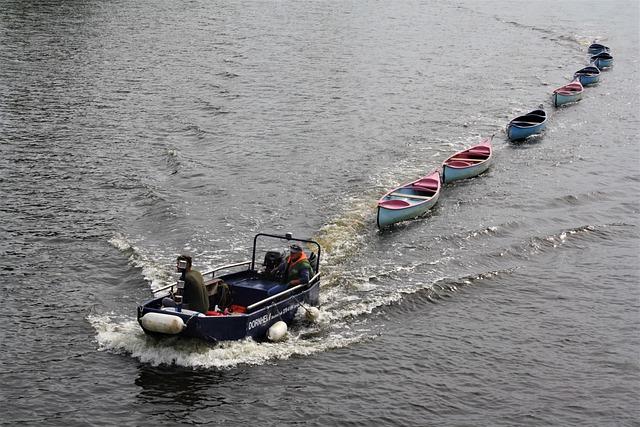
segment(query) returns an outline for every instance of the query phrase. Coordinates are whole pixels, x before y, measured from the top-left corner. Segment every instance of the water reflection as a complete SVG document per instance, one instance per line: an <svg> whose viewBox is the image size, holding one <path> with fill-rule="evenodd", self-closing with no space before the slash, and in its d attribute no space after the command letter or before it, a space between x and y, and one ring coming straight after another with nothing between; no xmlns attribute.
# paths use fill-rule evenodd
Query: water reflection
<svg viewBox="0 0 640 427"><path fill-rule="evenodd" d="M134 383L141 389L136 397L145 403L173 403L179 406L192 407L206 401L209 406L217 402L221 405L227 403L227 397L222 386L231 380L234 375L228 372L195 370L187 368L162 366L154 367L140 364L138 376Z"/></svg>

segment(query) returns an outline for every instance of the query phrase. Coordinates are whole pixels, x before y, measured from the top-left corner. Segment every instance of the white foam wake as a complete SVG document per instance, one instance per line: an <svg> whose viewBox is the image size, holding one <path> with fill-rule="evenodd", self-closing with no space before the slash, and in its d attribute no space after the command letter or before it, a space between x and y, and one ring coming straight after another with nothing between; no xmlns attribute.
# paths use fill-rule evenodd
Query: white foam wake
<svg viewBox="0 0 640 427"><path fill-rule="evenodd" d="M342 332L335 330L325 333L318 331L318 327L306 328L295 328L289 331L287 340L279 343L259 343L250 339L210 344L198 340L170 339L159 340L146 336L135 319L122 320L122 316L112 315L92 315L87 318L97 331L96 340L101 350L130 355L144 363L148 363L155 366L162 365L175 365L197 369L202 368L228 369L241 365L259 365L289 358L296 355L305 356L335 348L344 347L367 338L365 332L346 329ZM321 324L320 329L325 327Z"/></svg>

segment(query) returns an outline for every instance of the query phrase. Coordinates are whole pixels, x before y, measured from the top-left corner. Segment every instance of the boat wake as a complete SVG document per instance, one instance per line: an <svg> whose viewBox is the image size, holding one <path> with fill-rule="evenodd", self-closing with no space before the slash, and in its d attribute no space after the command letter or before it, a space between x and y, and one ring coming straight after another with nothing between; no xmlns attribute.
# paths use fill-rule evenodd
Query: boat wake
<svg viewBox="0 0 640 427"><path fill-rule="evenodd" d="M154 259L138 245L140 242L124 236L120 234L115 234L109 241L110 244L128 257L129 264L137 268L141 269L145 280L149 282L153 291L171 282L173 278L172 274L166 270L166 261Z"/></svg>
<svg viewBox="0 0 640 427"><path fill-rule="evenodd" d="M143 362L154 366L165 365L174 365L198 369L230 369L242 365L260 365L297 356L306 356L316 353L347 346L360 341L368 339L369 335L366 331L351 327L341 330L335 325L331 327L331 332L324 331L328 324L321 320L319 325L296 327L289 330L287 340L277 343L263 342L259 343L250 339L239 341L224 342L214 345L197 340L167 338L160 340L148 336L144 333L135 319L123 320L121 315L113 314L91 315L88 320L97 332L96 339L100 350L129 355ZM301 317L297 324L306 323Z"/></svg>
<svg viewBox="0 0 640 427"><path fill-rule="evenodd" d="M437 303L451 297L466 287L510 273L518 269L517 260L563 246L577 239L578 245L587 236L616 233L606 227L582 226L541 237L532 237L527 241L488 256L502 258L509 265L501 269L463 275L459 277L444 275L455 256L446 256L434 261L418 261L402 266L391 263L376 267L375 271L365 266L344 265L339 275L339 265L332 263L330 257L327 267L336 273L323 282L321 290L321 316L319 322L312 324L305 320L303 309L299 310L297 320L288 333L288 339L279 343L258 343L250 339L213 345L196 340L172 339L157 340L144 334L134 318L115 313L92 314L87 318L96 331L96 340L100 350L129 355L151 365L174 365L198 369L230 369L244 365L260 365L299 356L306 356L376 338L383 327L384 320L374 314L397 310L403 311L424 303ZM460 233L456 238L464 240L491 239L502 234L499 226ZM141 255L135 246L125 241L117 241L130 256L130 261L148 271L154 270L144 265L147 258ZM613 224L614 228L625 226Z"/></svg>
<svg viewBox="0 0 640 427"><path fill-rule="evenodd" d="M607 234L615 233L612 227L587 225L521 240L513 232L527 225L517 221L432 237L441 249L432 253L419 241L412 242L388 240L381 246L381 236L374 226L376 196L397 182L396 170L371 179L377 182L370 192L341 201L342 211L318 231L313 239L319 241L324 251L322 262L323 278L320 294L320 320L314 325L305 320L303 309L298 310L298 321L289 329L286 341L277 343L257 343L250 339L214 345L195 340L169 339L158 340L144 334L133 315L110 313L92 314L87 318L96 331L96 340L101 350L130 355L144 363L155 365L175 365L199 369L229 369L243 365L259 365L298 356L304 356L350 345L375 338L379 333L383 319L375 314L423 303L436 303L450 297L463 288L514 271L524 260L557 248L585 244L584 238L607 238ZM157 248L144 248L146 242L119 235L110 240L111 244L127 256L130 264L141 269L152 290L172 282L176 278L166 269L174 254L166 254ZM246 248L234 245L230 253L198 253L198 258L216 265L231 255L245 253ZM409 250L421 255L398 264L388 253L404 253ZM487 264L469 259L469 254L478 253L478 246L484 251ZM438 164L436 157L443 158L447 155L438 151L428 163ZM404 174L423 173L424 169L414 166L415 171L403 169ZM378 260L372 267L370 258L361 256L367 254Z"/></svg>

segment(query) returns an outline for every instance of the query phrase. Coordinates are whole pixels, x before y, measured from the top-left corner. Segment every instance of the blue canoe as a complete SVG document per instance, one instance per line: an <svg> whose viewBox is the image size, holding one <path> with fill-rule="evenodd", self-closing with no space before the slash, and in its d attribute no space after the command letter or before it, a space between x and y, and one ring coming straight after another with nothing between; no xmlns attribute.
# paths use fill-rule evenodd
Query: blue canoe
<svg viewBox="0 0 640 427"><path fill-rule="evenodd" d="M592 56L590 59L592 64L596 66L600 70L611 67L613 63L613 56L609 53L604 51Z"/></svg>
<svg viewBox="0 0 640 427"><path fill-rule="evenodd" d="M481 174L487 170L493 161L491 141L493 137L489 137L483 139L479 144L464 150L458 152L451 156L443 162L443 167L442 180L445 184L456 180L470 178Z"/></svg>
<svg viewBox="0 0 640 427"><path fill-rule="evenodd" d="M609 52L610 48L604 45L597 43L593 43L589 46L588 51L588 53L592 55L599 54L597 53L604 52Z"/></svg>
<svg viewBox="0 0 640 427"><path fill-rule="evenodd" d="M214 343L227 340L239 340L249 337L259 341L267 339L271 326L282 320L286 326L293 321L298 309L302 306L309 314L319 302L320 272L320 245L312 240L293 238L289 232L284 236L259 233L254 239L252 260L223 266L203 274L209 297L210 307L217 307L219 295L217 291L220 283L227 283L231 296L231 305L223 311L210 311L203 313L180 308L180 284L172 285L158 290L155 292L168 292L139 305L137 311L137 319L144 332L157 338L168 337L180 337L195 338ZM263 269L259 269L256 258L259 248L264 248L265 240L274 240L299 243L315 247L308 254L308 258L316 273L308 283L289 288L266 272L277 266L284 256L283 252L271 250L264 253ZM225 270L231 271L216 278L216 273Z"/></svg>
<svg viewBox="0 0 640 427"><path fill-rule="evenodd" d="M441 188L441 179L439 171L435 171L417 180L407 183L388 192L378 201L377 212L377 224L380 229L396 223L410 219L416 218L426 213L429 209L435 205L439 197Z"/></svg>
<svg viewBox="0 0 640 427"><path fill-rule="evenodd" d="M512 141L516 141L523 140L531 136L542 132L546 126L547 118L547 113L543 110L542 109L532 111L525 115L517 117L509 122L507 126L507 132L508 138Z"/></svg>
<svg viewBox="0 0 640 427"><path fill-rule="evenodd" d="M590 65L583 68L574 73L574 79L578 79L583 86L589 86L597 84L599 81L601 72L599 68L594 65Z"/></svg>

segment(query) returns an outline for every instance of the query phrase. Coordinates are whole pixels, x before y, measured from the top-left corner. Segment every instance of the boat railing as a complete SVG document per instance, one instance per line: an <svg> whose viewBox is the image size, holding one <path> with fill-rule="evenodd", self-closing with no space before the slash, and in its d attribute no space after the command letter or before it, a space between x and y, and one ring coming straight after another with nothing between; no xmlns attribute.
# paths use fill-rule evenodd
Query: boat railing
<svg viewBox="0 0 640 427"><path fill-rule="evenodd" d="M202 273L203 276L211 275L211 279L215 277L215 273L219 271L233 268L248 265L249 265L253 262L250 260L241 262L225 265L215 268L212 270Z"/></svg>
<svg viewBox="0 0 640 427"><path fill-rule="evenodd" d="M256 308L264 305L270 302L278 299L286 295L294 292L298 290L312 285L319 280L321 273L318 273L312 277L307 284L301 284L286 290L250 305L246 308L248 313L249 312Z"/></svg>
<svg viewBox="0 0 640 427"><path fill-rule="evenodd" d="M224 265L202 273L203 276L211 275L211 279L215 277L215 273L219 271L251 264L253 262L249 260L250 261L245 261L237 263L232 264ZM177 285L175 282L174 284L168 285L164 287L154 290L153 291L154 294L169 289L171 289Z"/></svg>

